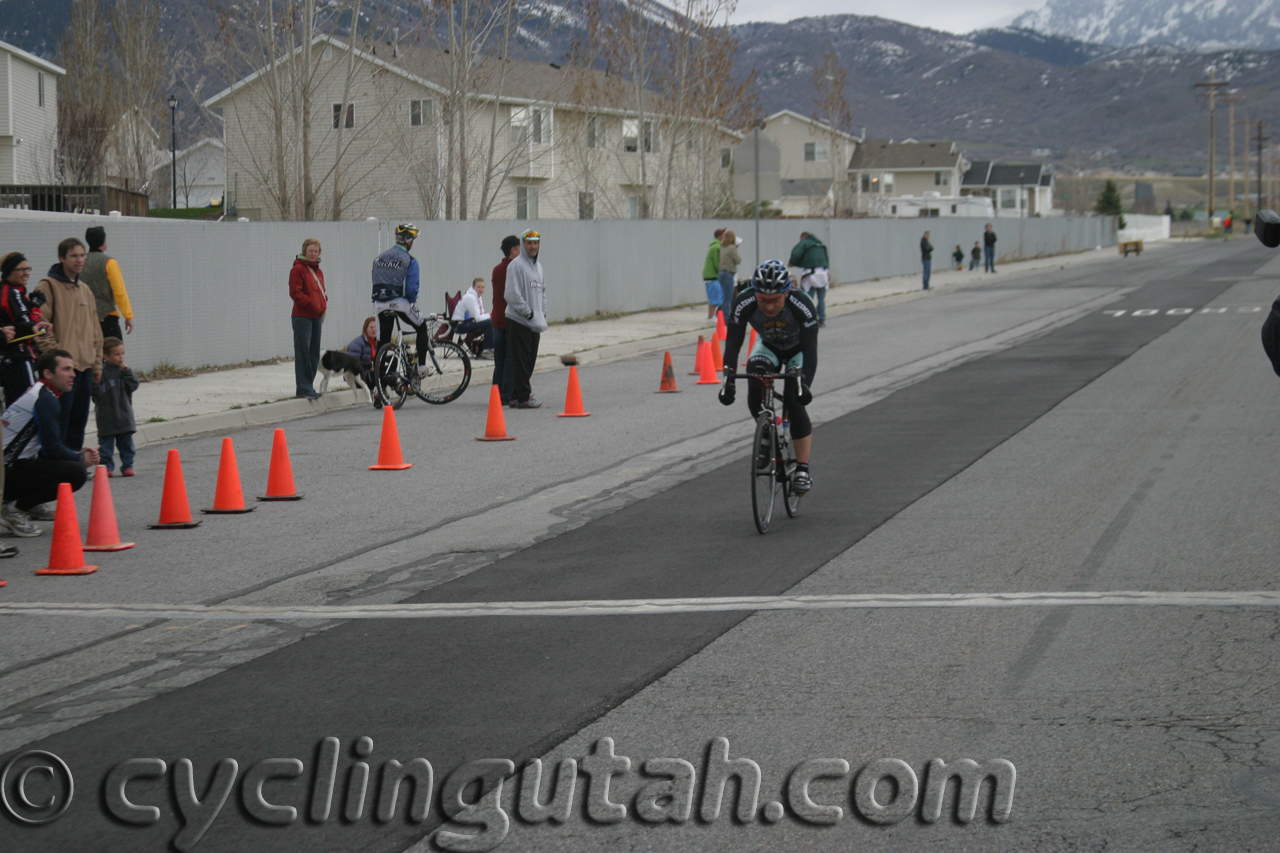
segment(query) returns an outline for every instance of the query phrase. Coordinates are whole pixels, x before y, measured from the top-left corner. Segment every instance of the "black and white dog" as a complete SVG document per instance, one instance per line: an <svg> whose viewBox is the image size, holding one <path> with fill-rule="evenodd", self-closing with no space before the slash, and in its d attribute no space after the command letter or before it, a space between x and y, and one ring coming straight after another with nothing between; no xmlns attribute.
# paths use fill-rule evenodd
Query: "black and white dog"
<svg viewBox="0 0 1280 853"><path fill-rule="evenodd" d="M372 368L370 365L344 351L336 350L328 350L323 353L320 362L320 372L324 377L318 390L322 395L326 391L331 378L341 375L345 376L348 387L354 390L362 387L366 392L366 396L372 401L372 396L369 390L361 380L361 374Z"/></svg>

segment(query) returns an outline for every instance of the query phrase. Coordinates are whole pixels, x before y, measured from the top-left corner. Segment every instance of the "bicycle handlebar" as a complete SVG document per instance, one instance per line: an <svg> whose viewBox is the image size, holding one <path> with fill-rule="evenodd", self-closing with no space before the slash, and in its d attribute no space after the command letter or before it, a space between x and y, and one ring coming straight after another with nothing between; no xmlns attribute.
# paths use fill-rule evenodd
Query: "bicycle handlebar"
<svg viewBox="0 0 1280 853"><path fill-rule="evenodd" d="M784 380L793 378L798 379L802 378L802 371L798 370L794 370L783 373L739 373L735 371L727 376L726 379L731 382L735 382L739 378L747 378L761 380Z"/></svg>

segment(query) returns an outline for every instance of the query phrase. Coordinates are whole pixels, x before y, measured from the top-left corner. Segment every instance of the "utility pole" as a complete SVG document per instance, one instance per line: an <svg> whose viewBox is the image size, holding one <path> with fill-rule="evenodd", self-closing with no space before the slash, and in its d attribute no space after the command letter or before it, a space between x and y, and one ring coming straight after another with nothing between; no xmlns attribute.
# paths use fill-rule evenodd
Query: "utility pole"
<svg viewBox="0 0 1280 853"><path fill-rule="evenodd" d="M1229 198L1227 206L1228 213L1233 216L1236 202L1235 185L1235 167L1234 163L1235 139L1234 104L1242 99L1236 95L1237 90L1229 90L1223 98L1229 103Z"/></svg>
<svg viewBox="0 0 1280 853"><path fill-rule="evenodd" d="M1249 172L1249 131L1250 123L1247 112L1242 122L1243 138L1244 144L1242 170L1244 215L1246 219L1250 218L1250 201L1248 192Z"/></svg>
<svg viewBox="0 0 1280 853"><path fill-rule="evenodd" d="M1203 88L1207 91L1197 93L1197 97L1207 97L1209 106L1209 163L1208 186L1208 201L1207 222L1211 228L1216 202L1215 179L1215 102L1218 89L1228 86L1230 81L1216 81L1215 67L1208 68L1210 81L1194 84L1197 89Z"/></svg>
<svg viewBox="0 0 1280 853"><path fill-rule="evenodd" d="M1257 147L1257 159L1256 206L1259 211L1263 209L1264 203L1262 193L1263 155L1263 143L1269 139L1263 135L1264 124L1260 119L1257 124L1257 133L1255 139Z"/></svg>

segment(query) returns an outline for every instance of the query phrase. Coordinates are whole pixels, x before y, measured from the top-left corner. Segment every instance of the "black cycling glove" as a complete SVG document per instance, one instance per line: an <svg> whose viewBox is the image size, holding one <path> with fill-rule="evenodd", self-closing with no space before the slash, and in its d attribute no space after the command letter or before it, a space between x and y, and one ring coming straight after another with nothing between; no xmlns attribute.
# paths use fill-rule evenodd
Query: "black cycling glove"
<svg viewBox="0 0 1280 853"><path fill-rule="evenodd" d="M719 400L722 405L729 406L734 403L736 394L736 387L733 381L736 373L730 368L726 368L725 373L725 382L719 393Z"/></svg>

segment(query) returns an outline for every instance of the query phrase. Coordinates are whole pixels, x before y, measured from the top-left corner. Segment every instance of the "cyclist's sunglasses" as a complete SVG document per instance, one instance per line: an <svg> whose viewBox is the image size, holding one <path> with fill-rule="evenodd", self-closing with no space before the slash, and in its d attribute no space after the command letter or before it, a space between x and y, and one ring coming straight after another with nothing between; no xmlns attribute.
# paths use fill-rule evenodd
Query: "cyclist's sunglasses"
<svg viewBox="0 0 1280 853"><path fill-rule="evenodd" d="M540 234L536 231L529 231L522 234L522 239L526 241L540 242Z"/></svg>

